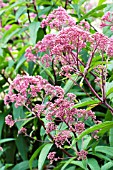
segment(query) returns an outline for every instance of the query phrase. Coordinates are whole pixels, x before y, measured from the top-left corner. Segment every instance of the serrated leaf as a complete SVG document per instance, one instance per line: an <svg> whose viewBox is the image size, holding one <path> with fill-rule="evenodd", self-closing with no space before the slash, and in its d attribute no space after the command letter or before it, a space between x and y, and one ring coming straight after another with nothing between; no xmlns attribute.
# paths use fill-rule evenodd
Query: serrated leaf
<svg viewBox="0 0 113 170"><path fill-rule="evenodd" d="M39 154L38 165L38 170L42 170L44 165L44 163L48 154L48 153L50 150L53 144L49 143L50 144L46 144L41 151L40 156Z"/></svg>

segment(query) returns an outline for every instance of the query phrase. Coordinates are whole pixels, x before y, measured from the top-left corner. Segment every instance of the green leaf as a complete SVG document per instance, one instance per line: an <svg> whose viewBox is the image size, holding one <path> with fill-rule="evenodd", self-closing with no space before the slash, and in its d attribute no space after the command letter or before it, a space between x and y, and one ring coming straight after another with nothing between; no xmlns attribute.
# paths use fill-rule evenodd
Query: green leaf
<svg viewBox="0 0 113 170"><path fill-rule="evenodd" d="M49 68L46 68L42 63L38 61L38 64L42 67L44 72L50 77L53 82L55 81L54 78L53 74L50 72ZM41 73L40 72L40 74L41 74Z"/></svg>
<svg viewBox="0 0 113 170"><path fill-rule="evenodd" d="M111 161L109 157L108 159L108 156L106 156L100 153L96 153L90 152L91 156L93 155L101 159L101 160L110 161Z"/></svg>
<svg viewBox="0 0 113 170"><path fill-rule="evenodd" d="M79 6L83 5L86 1L87 0L79 0Z"/></svg>
<svg viewBox="0 0 113 170"><path fill-rule="evenodd" d="M75 82L78 77L78 76L74 74L71 76L72 80L69 79L69 81L68 79L64 87L63 88L65 92L65 94L69 92L69 90L73 87L74 83L74 80Z"/></svg>
<svg viewBox="0 0 113 170"><path fill-rule="evenodd" d="M29 161L29 166L30 170L32 170L32 164L35 159L38 155L42 149L46 144L41 145L35 152L34 152Z"/></svg>
<svg viewBox="0 0 113 170"><path fill-rule="evenodd" d="M1 16L5 11L5 13L10 10L13 9L14 9L14 7L26 4L26 1L24 0L19 0L19 1L11 4L3 8L3 10L1 7L0 14Z"/></svg>
<svg viewBox="0 0 113 170"><path fill-rule="evenodd" d="M91 170L100 170L100 167L96 159L92 158L89 158L88 160L88 164Z"/></svg>
<svg viewBox="0 0 113 170"><path fill-rule="evenodd" d="M27 9L26 6L22 6L17 10L15 18L16 22L19 18L26 10Z"/></svg>
<svg viewBox="0 0 113 170"><path fill-rule="evenodd" d="M27 160L28 147L27 142L24 136L20 135L19 135L16 141L16 143L18 150L19 151L21 156L23 160L23 161Z"/></svg>
<svg viewBox="0 0 113 170"><path fill-rule="evenodd" d="M113 100L113 81L111 82L106 82L106 94L107 98L109 98L112 102Z"/></svg>
<svg viewBox="0 0 113 170"><path fill-rule="evenodd" d="M113 162L109 162L105 164L101 167L101 170L110 170L111 167L113 167Z"/></svg>
<svg viewBox="0 0 113 170"><path fill-rule="evenodd" d="M75 10L78 16L79 19L80 17L80 8L78 4L71 4L70 6Z"/></svg>
<svg viewBox="0 0 113 170"><path fill-rule="evenodd" d="M111 71L113 70L113 60L109 61L109 63L107 64L107 68L110 72Z"/></svg>
<svg viewBox="0 0 113 170"><path fill-rule="evenodd" d="M63 88L65 92L65 94L69 92L69 91L72 87L74 84L75 83L71 80L67 80L67 81L64 87Z"/></svg>
<svg viewBox="0 0 113 170"><path fill-rule="evenodd" d="M4 123L5 114L0 114L0 138L1 140L2 131Z"/></svg>
<svg viewBox="0 0 113 170"><path fill-rule="evenodd" d="M109 139L110 147L113 147L113 128L111 128L109 132Z"/></svg>
<svg viewBox="0 0 113 170"><path fill-rule="evenodd" d="M14 24L15 25L11 25L13 26L8 30L6 31L1 40L3 44L3 48L5 43L6 44L14 35L18 35L16 34L20 31L20 27L19 26Z"/></svg>
<svg viewBox="0 0 113 170"><path fill-rule="evenodd" d="M109 129L113 127L113 122L109 121L104 122L99 124L97 124L87 129L80 134L77 139L79 140L83 138L81 137L85 137L84 136L89 134L90 133L94 132L96 130L104 129L108 128L109 125Z"/></svg>
<svg viewBox="0 0 113 170"><path fill-rule="evenodd" d="M113 157L113 147L105 146L96 146L95 149L96 152L100 152L110 156Z"/></svg>
<svg viewBox="0 0 113 170"><path fill-rule="evenodd" d="M18 106L20 107L16 108L13 103L13 112L14 120L24 119L26 115L25 114L23 110L23 106ZM16 122L16 125L18 129L20 129L24 121L22 120L23 121Z"/></svg>
<svg viewBox="0 0 113 170"><path fill-rule="evenodd" d="M28 66L29 66L28 69L28 74L31 75L33 74L33 70L34 66L35 63L31 61L29 61Z"/></svg>
<svg viewBox="0 0 113 170"><path fill-rule="evenodd" d="M39 154L38 165L38 170L42 170L43 168L44 163L49 151L50 151L51 148L53 144L49 143L50 144L46 144L41 151L40 156Z"/></svg>
<svg viewBox="0 0 113 170"><path fill-rule="evenodd" d="M65 170L65 168L76 158L74 157L72 158L71 158L67 161L66 162L61 169L61 170Z"/></svg>
<svg viewBox="0 0 113 170"><path fill-rule="evenodd" d="M32 44L35 45L37 37L37 32L40 27L40 22L35 22L35 21L31 23L30 23L29 27L30 37Z"/></svg>
<svg viewBox="0 0 113 170"><path fill-rule="evenodd" d="M87 170L85 166L84 166L82 161L73 161L70 163L78 166L85 170Z"/></svg>
<svg viewBox="0 0 113 170"><path fill-rule="evenodd" d="M7 138L5 139L0 139L0 144L8 142L13 141L16 139L14 138Z"/></svg>
<svg viewBox="0 0 113 170"><path fill-rule="evenodd" d="M99 0L98 5L99 7L101 5L105 2L107 1L105 0Z"/></svg>
<svg viewBox="0 0 113 170"><path fill-rule="evenodd" d="M11 169L14 170L27 170L29 167L29 161L27 160L28 161L24 161L20 163L19 163Z"/></svg>
<svg viewBox="0 0 113 170"><path fill-rule="evenodd" d="M77 108L86 106L90 106L96 104L98 104L100 101L97 99L91 100L93 99L89 99L86 101L84 101L80 103L77 103L77 104L73 106L73 108Z"/></svg>
<svg viewBox="0 0 113 170"><path fill-rule="evenodd" d="M95 8L91 10L87 13L84 15L82 15L84 16L80 18L78 22L83 21L81 20L85 19L90 16L94 13L105 8L107 5L108 4L105 4L98 6Z"/></svg>
<svg viewBox="0 0 113 170"><path fill-rule="evenodd" d="M15 70L16 72L26 60L26 56L25 58L24 53L19 59L17 62L17 64Z"/></svg>

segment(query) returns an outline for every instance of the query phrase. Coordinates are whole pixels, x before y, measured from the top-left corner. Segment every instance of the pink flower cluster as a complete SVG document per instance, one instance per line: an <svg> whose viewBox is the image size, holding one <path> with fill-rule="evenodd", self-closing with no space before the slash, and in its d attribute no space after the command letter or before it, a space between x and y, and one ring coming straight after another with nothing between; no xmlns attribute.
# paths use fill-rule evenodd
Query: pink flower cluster
<svg viewBox="0 0 113 170"><path fill-rule="evenodd" d="M71 131L65 130L58 133L58 134L54 136L54 139L55 145L59 148L63 147L62 146L62 144L63 146L66 141L69 143L68 139L71 138L71 133L70 135Z"/></svg>
<svg viewBox="0 0 113 170"><path fill-rule="evenodd" d="M16 122L12 119L12 115L7 115L5 118L5 122L8 126L12 127L15 123Z"/></svg>
<svg viewBox="0 0 113 170"><path fill-rule="evenodd" d="M102 17L102 21L100 27L101 25L101 28L108 26L110 26L111 31L113 31L113 12L107 11L109 12L105 12L107 13Z"/></svg>
<svg viewBox="0 0 113 170"><path fill-rule="evenodd" d="M88 152L84 150L79 151L81 152L77 152L77 156L78 158L77 159L79 160L83 160L87 158L87 156Z"/></svg>
<svg viewBox="0 0 113 170"><path fill-rule="evenodd" d="M55 157L56 153L57 152L50 152L47 157L50 161L50 164L54 163L52 162L59 160L57 159L61 159L59 157L57 158Z"/></svg>
<svg viewBox="0 0 113 170"><path fill-rule="evenodd" d="M43 27L47 25L51 26L53 29L54 25L57 30L59 26L59 32L56 34L49 34L45 35L43 39L36 44L35 47L30 47L26 50L26 54L25 55L28 61L32 60L32 61L36 62L37 60L39 61L47 67L51 66L53 63L56 69L58 67L60 62L60 67L61 69L59 75L64 75L69 78L71 74L71 73L75 73L79 70L77 68L79 67L80 63L78 60L79 57L82 58L81 51L86 48L88 48L89 49L88 54L94 56L96 52L97 53L106 52L108 56L113 56L112 41L113 40L109 38L101 33L97 32L94 34L89 33L90 25L85 21L81 21L79 25L76 25L71 17L67 13L63 8L59 7L60 8L56 9L50 14L48 16L43 22L42 20L42 25ZM103 19L105 22L106 20L111 21L108 16L112 14L108 13Z"/></svg>
<svg viewBox="0 0 113 170"><path fill-rule="evenodd" d="M76 24L75 20L71 17L67 13L62 7L58 7L60 8L54 10L53 12L48 15L46 19L43 20L41 24L42 28L44 28L46 26L50 26L51 29L54 28L58 30L60 30L64 27L68 26L72 26Z"/></svg>

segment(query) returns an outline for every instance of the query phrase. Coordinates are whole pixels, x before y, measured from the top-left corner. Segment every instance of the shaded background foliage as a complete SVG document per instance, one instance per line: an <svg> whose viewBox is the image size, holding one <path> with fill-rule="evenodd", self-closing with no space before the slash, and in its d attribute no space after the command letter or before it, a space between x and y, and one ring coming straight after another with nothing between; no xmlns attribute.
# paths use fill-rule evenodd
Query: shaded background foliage
<svg viewBox="0 0 113 170"><path fill-rule="evenodd" d="M100 0L97 4L93 6L90 1L82 0L58 0L60 1L52 0L38 0L34 1L26 0L27 1L21 0L10 0L9 2L4 0L4 1L0 3L1 8L0 9L0 143L3 149L0 153L0 166L1 170L8 169L18 170L20 169L24 170L29 169L29 164L31 169L34 168L42 169L55 169L53 170L62 169L73 170L76 168L77 170L81 169L85 169L87 162L83 161L64 160L63 160L58 166L56 162L56 168L51 165L50 167L48 159L45 161L47 155L50 148L51 148L51 144L46 145L36 141L45 139L45 134L44 130L41 126L40 122L36 119L31 119L25 121L17 122L14 127L10 128L4 123L5 117L9 114L13 114L14 120L22 118L26 118L26 109L21 106L16 108L11 103L9 106L5 106L3 100L5 95L8 91L9 85L16 76L18 74L40 75L51 83L54 78L53 73L49 68L45 68L44 65L36 65L31 61L27 62L24 54L27 47L35 44L45 36L43 35L50 33L49 27L45 28L41 28L40 24L43 19L43 15L47 15L56 8L60 6L64 7L70 15L74 17L77 23L77 24L84 19L90 23L91 27L90 32L93 33L100 29L94 22L95 18L99 19L103 16L106 11L113 11L113 4L105 2L107 0ZM88 160L88 165L91 170L95 169L99 169L99 164L102 170L112 169L113 165L113 147L113 133L112 116L109 110L103 105L95 107L94 102L87 98L86 94L77 86L74 86L72 80L64 80L58 77L58 85L62 86L66 92L72 92L76 95L79 102L75 107L82 108L87 108L89 104L94 110L98 119L104 122L111 121L111 124L109 124L109 128L104 131L100 134L101 140L97 141L93 139L87 146L92 148L91 153L93 155L91 159ZM113 61L111 58L111 61L108 65L108 85L107 92L110 94L108 98L109 103L113 106L113 77L112 73L113 69ZM23 123L27 127L29 136L17 135L18 131L23 125ZM102 32L109 37L111 37L113 33L110 31L109 27L105 27ZM83 54L82 54L84 61L87 61L87 51L83 51ZM85 88L89 94L90 92L85 83L84 83L84 90ZM93 79L94 78L90 77L90 82L93 86ZM100 93L99 87L95 87L98 93ZM60 149L57 154L62 155Z"/></svg>

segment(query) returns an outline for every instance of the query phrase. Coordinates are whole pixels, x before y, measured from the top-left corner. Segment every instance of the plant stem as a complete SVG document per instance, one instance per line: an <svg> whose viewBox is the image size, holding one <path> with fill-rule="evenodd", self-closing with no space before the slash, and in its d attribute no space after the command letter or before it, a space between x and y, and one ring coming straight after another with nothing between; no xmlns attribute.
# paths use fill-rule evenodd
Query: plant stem
<svg viewBox="0 0 113 170"><path fill-rule="evenodd" d="M65 7L63 8L67 9L68 1L69 0L66 0L65 3Z"/></svg>
<svg viewBox="0 0 113 170"><path fill-rule="evenodd" d="M105 81L104 68L102 68L102 93L103 103L106 99L105 92ZM104 59L103 52L102 53L102 62L103 64ZM103 66L104 65L102 65L102 66Z"/></svg>
<svg viewBox="0 0 113 170"><path fill-rule="evenodd" d="M27 4L26 3L27 11L27 12L29 23L31 23L30 15L29 11L28 7L29 9L29 5Z"/></svg>

